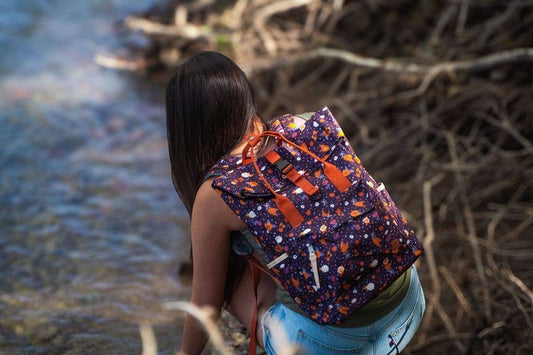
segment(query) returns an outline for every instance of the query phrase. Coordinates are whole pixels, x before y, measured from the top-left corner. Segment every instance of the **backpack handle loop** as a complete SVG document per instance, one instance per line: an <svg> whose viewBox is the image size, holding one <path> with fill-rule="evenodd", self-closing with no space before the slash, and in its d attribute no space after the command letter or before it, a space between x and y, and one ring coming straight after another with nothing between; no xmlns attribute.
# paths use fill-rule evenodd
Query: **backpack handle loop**
<svg viewBox="0 0 533 355"><path fill-rule="evenodd" d="M297 227L304 219L300 212L296 208L289 198L276 192L264 176L257 164L255 154L253 147L258 144L261 139L268 136L276 138L278 145L281 145L282 141L296 148L312 157L323 165L324 173L330 182L341 192L346 191L351 185L350 180L345 176L332 164L324 160L308 150L306 146L301 146L291 141L278 132L270 131L265 131L256 136L251 135L246 138L247 143L242 152L242 160L243 164L250 162L252 163L259 177L263 182L267 188L274 196L274 201L277 206L293 228ZM250 152L250 158L247 157Z"/></svg>
<svg viewBox="0 0 533 355"><path fill-rule="evenodd" d="M324 173L330 182L341 192L345 192L351 185L350 180L345 176L332 164L324 160L313 153L305 146L301 146L288 139L278 132L270 131L265 131L256 136L250 136L247 143L242 152L243 164L251 159L247 159L248 152L250 152L252 162L254 160L253 147L259 142L262 137L269 136L276 138L279 146L282 141L296 148L310 156L322 164L324 169Z"/></svg>
<svg viewBox="0 0 533 355"><path fill-rule="evenodd" d="M243 164L247 161L252 163L259 177L263 182L267 188L274 196L274 201L280 211L291 225L294 228L301 224L304 220L304 218L287 196L282 195L276 192L264 176L257 164L254 151L252 148L258 143L265 134L266 131L255 137L254 135L247 137L247 144L243 150ZM250 158L247 159L248 152L250 152Z"/></svg>

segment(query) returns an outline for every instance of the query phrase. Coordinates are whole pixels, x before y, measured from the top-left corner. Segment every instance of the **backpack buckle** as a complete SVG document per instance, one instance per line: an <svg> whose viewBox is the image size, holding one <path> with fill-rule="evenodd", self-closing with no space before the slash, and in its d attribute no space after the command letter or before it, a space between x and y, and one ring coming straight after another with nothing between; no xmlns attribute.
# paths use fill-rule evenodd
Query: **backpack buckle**
<svg viewBox="0 0 533 355"><path fill-rule="evenodd" d="M275 161L273 165L280 171L284 174L285 174L290 171L293 167L288 161L282 158L281 158L276 161Z"/></svg>

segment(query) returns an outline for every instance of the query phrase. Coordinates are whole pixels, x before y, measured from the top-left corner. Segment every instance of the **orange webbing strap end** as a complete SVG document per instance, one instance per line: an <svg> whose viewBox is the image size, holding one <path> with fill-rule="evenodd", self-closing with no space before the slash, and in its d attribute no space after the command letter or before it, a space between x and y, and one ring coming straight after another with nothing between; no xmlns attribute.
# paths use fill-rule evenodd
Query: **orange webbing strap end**
<svg viewBox="0 0 533 355"><path fill-rule="evenodd" d="M351 185L350 180L345 176L332 164L328 162L323 161L324 167L324 173L327 177L330 182L341 192L345 192Z"/></svg>
<svg viewBox="0 0 533 355"><path fill-rule="evenodd" d="M282 195L274 192L274 201L281 212L294 229L301 224L304 220L304 218L288 197Z"/></svg>
<svg viewBox="0 0 533 355"><path fill-rule="evenodd" d="M250 159L259 177L263 182L268 189L274 196L274 201L276 205L287 220L293 228L297 227L304 219L302 215L290 200L290 199L276 192L272 187L263 174L258 166L253 149L250 149ZM256 142L265 132L261 136L253 138L253 136L248 139L252 142L248 144L253 146ZM245 156L245 152L243 149L243 157Z"/></svg>

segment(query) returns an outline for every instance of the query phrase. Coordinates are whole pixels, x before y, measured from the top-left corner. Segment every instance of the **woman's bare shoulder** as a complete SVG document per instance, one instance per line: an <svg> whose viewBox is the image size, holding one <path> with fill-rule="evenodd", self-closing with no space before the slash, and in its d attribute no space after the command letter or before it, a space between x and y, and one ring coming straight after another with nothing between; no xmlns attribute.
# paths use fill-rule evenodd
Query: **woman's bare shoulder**
<svg viewBox="0 0 533 355"><path fill-rule="evenodd" d="M214 177L203 182L198 190L193 207L193 221L195 218L201 218L204 222L220 226L229 228L232 230L240 230L244 224L224 202L219 194L211 186Z"/></svg>

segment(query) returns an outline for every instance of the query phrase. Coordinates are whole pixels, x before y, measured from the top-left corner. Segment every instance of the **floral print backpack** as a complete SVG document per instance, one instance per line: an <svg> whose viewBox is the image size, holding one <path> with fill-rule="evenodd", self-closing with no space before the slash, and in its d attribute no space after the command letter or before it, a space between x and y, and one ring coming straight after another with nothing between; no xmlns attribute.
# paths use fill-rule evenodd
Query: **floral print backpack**
<svg viewBox="0 0 533 355"><path fill-rule="evenodd" d="M366 171L328 108L324 107L312 115L302 127L296 127L290 114L271 121L268 130L259 135L250 137L241 157L228 156L219 161L211 171L217 176L212 185L225 202L246 225L269 260L264 271L269 273L290 295L310 319L320 324L338 324L389 286L410 267L422 252L422 246L390 197L383 184L378 184ZM253 148L266 137L272 137L277 143L276 147L260 157L256 157Z"/></svg>

